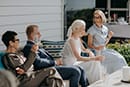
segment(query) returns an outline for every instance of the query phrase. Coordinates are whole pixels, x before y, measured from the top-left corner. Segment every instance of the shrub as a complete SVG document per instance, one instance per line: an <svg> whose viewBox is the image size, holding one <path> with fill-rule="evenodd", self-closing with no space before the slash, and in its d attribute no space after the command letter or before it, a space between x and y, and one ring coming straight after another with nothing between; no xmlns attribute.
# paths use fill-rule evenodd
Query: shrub
<svg viewBox="0 0 130 87"><path fill-rule="evenodd" d="M130 66L130 44L126 43L121 44L117 42L115 43L111 43L107 45L107 48L114 49L115 50L124 56L129 66Z"/></svg>

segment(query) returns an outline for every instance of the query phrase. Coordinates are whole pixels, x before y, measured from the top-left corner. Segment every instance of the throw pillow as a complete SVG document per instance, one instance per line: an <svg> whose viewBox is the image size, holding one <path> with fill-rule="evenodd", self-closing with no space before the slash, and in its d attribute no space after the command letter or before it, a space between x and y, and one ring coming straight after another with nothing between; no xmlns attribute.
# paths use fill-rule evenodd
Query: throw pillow
<svg viewBox="0 0 130 87"><path fill-rule="evenodd" d="M62 57L61 52L64 46L65 41L53 41L43 40L41 41L44 49L48 51L51 55L52 57L57 58L61 58Z"/></svg>

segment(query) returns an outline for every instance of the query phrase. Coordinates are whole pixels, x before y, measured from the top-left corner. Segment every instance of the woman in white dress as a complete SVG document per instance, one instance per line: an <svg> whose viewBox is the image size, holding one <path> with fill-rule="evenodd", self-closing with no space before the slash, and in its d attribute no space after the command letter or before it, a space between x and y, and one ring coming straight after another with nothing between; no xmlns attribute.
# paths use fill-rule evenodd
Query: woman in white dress
<svg viewBox="0 0 130 87"><path fill-rule="evenodd" d="M117 70L122 68L122 67L127 65L127 64L124 57L122 55L115 51L111 49L107 49L106 46L113 35L113 32L108 30L108 28L103 24L106 23L106 18L104 14L101 10L96 10L94 13L93 19L93 23L95 23L88 29L87 34L88 32L88 45L91 49L95 49L96 53L96 55L100 55L98 54L105 56L105 60L101 63L107 68L107 72L110 73L112 73Z"/></svg>
<svg viewBox="0 0 130 87"><path fill-rule="evenodd" d="M83 35L84 33L85 35L85 25L86 25L84 21L82 20L75 20L70 27L68 31L68 38L64 46L62 54L63 54L63 64L66 65L77 65L81 67L83 67L83 68L85 71L87 77L90 84L96 81L101 79L102 72L101 68L102 70L100 62L104 57L99 55L100 56L94 56L94 54L89 50L84 48L84 47L80 39ZM89 55L89 57L85 57L81 56L81 53L82 51L88 53Z"/></svg>

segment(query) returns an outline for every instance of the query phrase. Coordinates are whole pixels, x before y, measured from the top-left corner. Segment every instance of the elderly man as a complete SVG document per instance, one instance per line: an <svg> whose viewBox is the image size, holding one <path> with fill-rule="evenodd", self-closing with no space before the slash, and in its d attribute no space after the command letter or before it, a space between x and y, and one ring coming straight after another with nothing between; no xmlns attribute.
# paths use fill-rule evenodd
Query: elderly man
<svg viewBox="0 0 130 87"><path fill-rule="evenodd" d="M84 73L84 71L81 67L69 66L57 66L59 65L63 64L62 63L61 59L54 60L52 56L46 51L42 48L39 47L37 54L36 59L34 62L34 65L35 69L38 69L50 67L54 66L57 70L61 76L64 80L69 80L70 82L70 87L78 87L78 83L79 84L83 87L84 87L88 86L88 82ZM23 50L25 58L26 57L28 56L32 46L35 44L35 38L40 39L41 35L37 25L31 25L27 27L26 32L28 40Z"/></svg>

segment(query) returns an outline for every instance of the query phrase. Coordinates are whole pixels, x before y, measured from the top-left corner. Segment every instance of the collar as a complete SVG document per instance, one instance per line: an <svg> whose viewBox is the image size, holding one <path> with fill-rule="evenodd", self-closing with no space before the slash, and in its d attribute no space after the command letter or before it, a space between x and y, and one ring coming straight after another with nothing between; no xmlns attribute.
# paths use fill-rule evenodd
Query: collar
<svg viewBox="0 0 130 87"><path fill-rule="evenodd" d="M30 44L35 44L34 41L28 40L27 43Z"/></svg>
<svg viewBox="0 0 130 87"><path fill-rule="evenodd" d="M97 27L95 23L94 26L96 28L93 28L99 31L103 31L103 26L104 28L103 24L101 28Z"/></svg>

